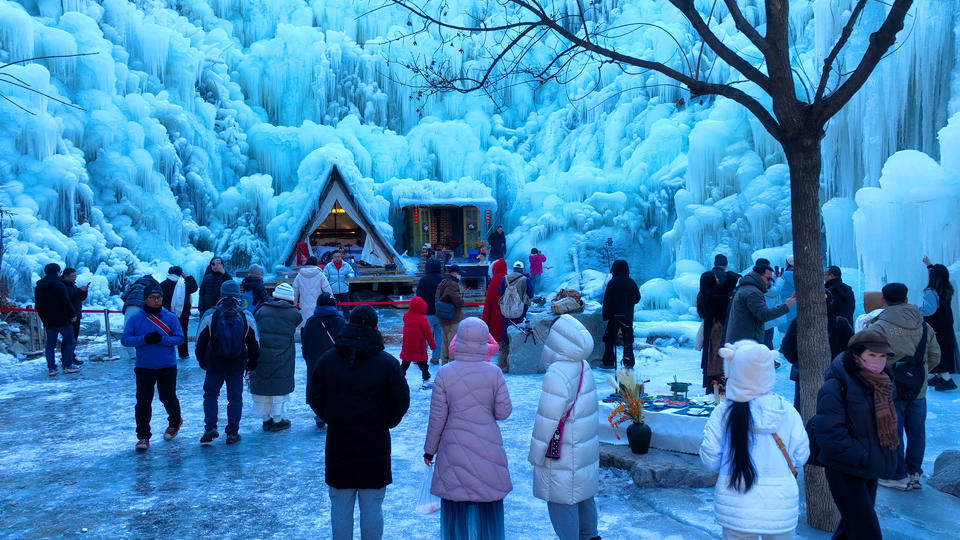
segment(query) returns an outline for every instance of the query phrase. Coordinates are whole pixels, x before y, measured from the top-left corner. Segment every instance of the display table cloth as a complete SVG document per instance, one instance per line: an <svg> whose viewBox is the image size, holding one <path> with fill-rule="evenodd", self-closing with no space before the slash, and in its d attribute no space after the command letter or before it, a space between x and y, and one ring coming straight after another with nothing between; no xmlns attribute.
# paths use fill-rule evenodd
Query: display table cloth
<svg viewBox="0 0 960 540"><path fill-rule="evenodd" d="M682 409L666 409L655 411L644 408L644 421L652 430L651 447L671 451L692 454L698 454L708 416L689 416L682 413ZM611 427L608 419L617 404L600 401L599 405L600 425L599 434L601 442L624 445L628 444L626 429L629 425L629 421L625 422L615 429ZM620 439L615 438L618 434Z"/></svg>

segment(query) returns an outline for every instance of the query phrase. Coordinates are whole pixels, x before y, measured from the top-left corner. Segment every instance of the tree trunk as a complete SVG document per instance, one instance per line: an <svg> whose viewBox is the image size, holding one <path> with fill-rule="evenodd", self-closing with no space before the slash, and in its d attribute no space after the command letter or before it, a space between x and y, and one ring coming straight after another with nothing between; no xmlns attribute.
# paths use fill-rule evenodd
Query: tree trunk
<svg viewBox="0 0 960 540"><path fill-rule="evenodd" d="M798 305L797 332L799 384L798 403L804 423L815 414L817 394L823 382L823 373L831 359L827 330L827 319L823 276L819 195L821 163L820 137L810 136L784 141L783 146L790 169L791 185L791 209L794 257L795 261L794 275ZM834 530L840 518L828 488L822 467L806 466L804 473L807 521L810 526L822 530Z"/></svg>

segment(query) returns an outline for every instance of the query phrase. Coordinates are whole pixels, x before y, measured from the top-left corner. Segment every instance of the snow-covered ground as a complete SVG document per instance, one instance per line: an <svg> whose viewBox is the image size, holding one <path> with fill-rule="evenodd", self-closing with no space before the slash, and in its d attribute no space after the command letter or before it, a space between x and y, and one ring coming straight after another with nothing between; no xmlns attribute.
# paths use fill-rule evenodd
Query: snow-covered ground
<svg viewBox="0 0 960 540"><path fill-rule="evenodd" d="M287 416L293 421L292 430L265 434L248 406L244 413L241 444L228 448L221 440L206 449L197 443L202 430L201 389L203 373L192 359L180 365L179 392L185 423L180 435L169 443L156 436L148 453L134 453L134 381L130 362L87 363L80 375L48 378L41 358L20 363L6 357L0 377L0 536L12 538L89 535L93 537L300 537L329 535L328 502L323 476L324 431L317 431L303 399L304 377L302 360L298 362L297 387ZM605 539L670 538L684 539L715 538L721 533L712 516L712 489L637 489L625 472L602 470L599 496L600 532ZM411 388L411 410L393 433L393 481L384 503L386 537L437 538L439 515L421 516L412 511L424 467L421 460L430 392L419 390L419 372L412 368L406 377ZM515 411L501 425L515 488L505 501L507 538L554 538L544 503L532 497L532 470L525 459L542 376L506 375ZM927 487L920 492L902 493L881 489L877 507L887 538L952 537L960 507L960 500ZM927 472L941 451L955 444L954 428L960 421L960 393L929 393ZM649 349L639 352L638 362L644 378L698 381L698 352L686 349ZM793 395L786 368L780 368L777 389L787 396ZM161 404L155 400L153 427L158 434L166 422ZM800 527L802 538L827 538L826 534ZM89 355L104 346L96 340L81 351ZM595 372L599 388L605 390L604 372ZM393 333L396 325L385 319L383 330ZM221 418L225 417L225 398L221 398ZM397 354L398 344L388 349Z"/></svg>

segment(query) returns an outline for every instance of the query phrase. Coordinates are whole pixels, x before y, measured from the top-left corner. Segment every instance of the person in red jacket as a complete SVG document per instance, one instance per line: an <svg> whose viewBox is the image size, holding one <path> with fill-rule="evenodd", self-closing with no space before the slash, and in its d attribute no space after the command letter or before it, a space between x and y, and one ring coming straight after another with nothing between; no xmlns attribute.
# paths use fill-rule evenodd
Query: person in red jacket
<svg viewBox="0 0 960 540"><path fill-rule="evenodd" d="M430 325L426 317L427 307L426 301L418 296L414 296L410 302L408 311L403 315L402 346L400 354L402 372L404 377L412 361L421 370L423 381L422 388L426 389L432 387L427 361L428 357L427 344L432 350L437 348Z"/></svg>
<svg viewBox="0 0 960 540"><path fill-rule="evenodd" d="M507 274L507 265L504 259L500 258L493 263L491 269L492 273L485 296L481 315L481 319L487 324L490 334L499 345L503 340L503 332L504 328L503 317L499 304L499 286ZM506 363L506 357L505 352L498 357L498 364L504 372L508 372L509 367Z"/></svg>

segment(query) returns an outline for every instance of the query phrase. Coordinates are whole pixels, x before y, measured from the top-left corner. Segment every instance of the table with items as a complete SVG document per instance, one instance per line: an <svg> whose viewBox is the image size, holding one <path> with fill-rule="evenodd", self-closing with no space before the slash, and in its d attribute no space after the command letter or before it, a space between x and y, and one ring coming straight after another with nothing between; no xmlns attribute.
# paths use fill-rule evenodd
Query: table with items
<svg viewBox="0 0 960 540"><path fill-rule="evenodd" d="M644 402L643 413L644 421L652 430L651 447L664 450L692 454L698 453L706 422L715 407L713 396L687 398L679 396L658 395L654 396L643 394L642 398ZM626 430L630 422L625 422L615 429L608 420L621 398L613 393L599 402L600 441L607 443L624 445L628 444Z"/></svg>

